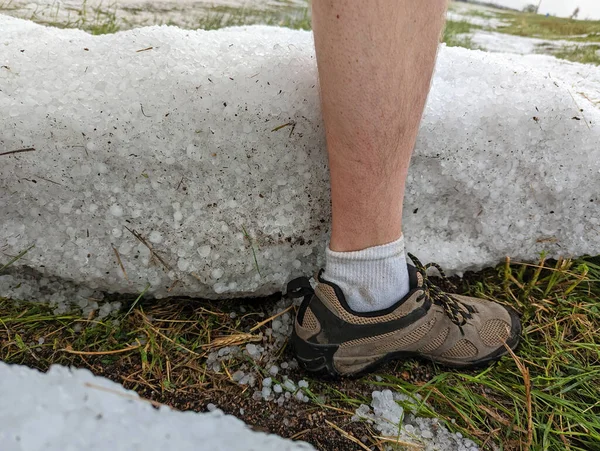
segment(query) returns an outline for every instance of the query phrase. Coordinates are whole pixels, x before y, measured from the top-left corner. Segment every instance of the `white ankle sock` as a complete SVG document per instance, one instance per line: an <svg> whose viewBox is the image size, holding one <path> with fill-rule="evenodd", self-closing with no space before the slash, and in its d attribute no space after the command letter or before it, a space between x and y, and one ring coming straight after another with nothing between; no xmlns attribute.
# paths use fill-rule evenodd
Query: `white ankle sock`
<svg viewBox="0 0 600 451"><path fill-rule="evenodd" d="M344 294L347 302L354 311L363 312L382 310L389 307L398 301L410 291L409 279L404 248L404 240L402 234L399 239L390 243L371 247L358 251L342 252L332 251L328 246L326 250L326 262L323 278L338 285Z"/></svg>

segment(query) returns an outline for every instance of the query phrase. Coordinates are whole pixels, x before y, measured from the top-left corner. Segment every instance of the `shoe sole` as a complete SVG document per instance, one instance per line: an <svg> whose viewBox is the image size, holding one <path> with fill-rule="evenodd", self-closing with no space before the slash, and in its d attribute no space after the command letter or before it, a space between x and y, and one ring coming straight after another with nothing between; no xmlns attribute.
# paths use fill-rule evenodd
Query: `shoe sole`
<svg viewBox="0 0 600 451"><path fill-rule="evenodd" d="M334 378L345 376L358 376L372 371L388 361L415 359L431 362L455 369L476 368L485 366L508 354L506 349L502 348L480 360L463 364L445 361L412 351L398 351L386 354L374 360L372 356L364 357L364 367L361 367L360 359L353 358L354 364L361 368L355 372L340 372L335 368L334 356L340 345L317 344L308 342L300 338L294 329L292 335L292 342L299 365L305 370ZM512 323L518 325L506 341L507 346L514 351L520 342L521 332L521 325L516 311L509 307L507 309L511 317Z"/></svg>

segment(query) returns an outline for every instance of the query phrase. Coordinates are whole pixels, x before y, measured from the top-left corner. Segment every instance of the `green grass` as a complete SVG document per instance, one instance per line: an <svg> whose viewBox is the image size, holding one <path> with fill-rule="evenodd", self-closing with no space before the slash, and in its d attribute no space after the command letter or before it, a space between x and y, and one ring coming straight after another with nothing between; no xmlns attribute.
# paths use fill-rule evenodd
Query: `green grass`
<svg viewBox="0 0 600 451"><path fill-rule="evenodd" d="M459 292L502 302L513 306L523 313L524 338L514 357L507 357L487 368L469 371L449 371L413 361L399 363L379 374L384 380L377 381L373 376L364 377L350 392L337 381L313 381L309 394L314 407L336 413L345 423L360 404L369 402L366 395L374 387L388 388L411 395L420 394L424 401L406 408L417 408L419 415L442 417L451 430L460 432L482 445L491 442L501 444L504 450L600 450L600 262L600 257L550 262L543 260L536 264L502 264L496 268L469 275L459 283ZM207 352L223 346L254 341L268 324L256 325L260 320L254 305L244 317L231 318L227 310L239 303L184 300L152 301L140 298L123 299L124 308L111 318L101 319L77 314L53 315L51 307L0 299L0 360L46 369L53 363L91 368L97 374L107 375L146 396L167 404L183 393L209 393L230 380L231 375L243 362L230 361L219 375L204 368ZM434 376L426 382L414 382L425 379L418 376L424 372Z"/></svg>
<svg viewBox="0 0 600 451"><path fill-rule="evenodd" d="M187 387L198 383L205 376L200 364L206 354L213 334L228 334L238 324L226 314L211 311L202 306L191 307L189 303L157 303L148 309L146 304L135 302L131 304L132 312L121 312L118 316L99 320L78 314L54 315L51 308L45 305L26 303L20 304L0 298L0 359L10 363L24 364L44 370L54 363L68 366L106 368L113 368L113 378L120 382L126 379L130 388L160 395L166 388Z"/></svg>
<svg viewBox="0 0 600 451"><path fill-rule="evenodd" d="M268 9L242 8L223 6L214 6L204 10L199 10L199 17L196 23L186 26L170 19L166 24L186 28L211 30L234 26L253 25L257 24L279 26L297 29L311 30L310 8L301 8L288 6ZM128 29L135 28L136 24L132 17L124 18L118 18L116 3L91 7L85 0L80 8L64 7L58 4L39 6L26 18L40 24L60 28L77 28L88 32L94 35L109 34ZM12 13L22 17L15 12L19 9L9 0L0 4L0 12ZM133 17L145 11L138 8L122 8ZM153 23L160 24L166 23L160 18L161 11L156 11Z"/></svg>
<svg viewBox="0 0 600 451"><path fill-rule="evenodd" d="M311 26L310 14L308 8L298 9L289 8L282 10L262 10L246 8L237 8L220 6L211 8L204 17L200 19L196 27L200 29L211 30L234 26L253 25L257 24L287 27L288 28L310 30Z"/></svg>
<svg viewBox="0 0 600 451"><path fill-rule="evenodd" d="M447 20L445 26L442 39L449 47L462 47L472 49L478 48L473 43L470 36L466 35L476 29L480 29L481 27L471 24L466 21L455 21Z"/></svg>
<svg viewBox="0 0 600 451"><path fill-rule="evenodd" d="M311 24L309 8L284 8L268 9L240 8L224 6L215 6L210 8L205 16L200 19L196 27L200 29L211 30L233 26L253 25L257 24L279 26L296 29L300 29L311 30Z"/></svg>
<svg viewBox="0 0 600 451"><path fill-rule="evenodd" d="M18 9L18 7L13 4L13 0L5 0L1 2L0 3L0 12L5 11L3 12L8 12L13 11Z"/></svg>
<svg viewBox="0 0 600 451"><path fill-rule="evenodd" d="M598 53L600 50L600 44L598 45L591 45L579 46L575 45L571 46L565 46L558 50L550 51L555 57L575 62L600 65L600 54Z"/></svg>
<svg viewBox="0 0 600 451"><path fill-rule="evenodd" d="M593 21L573 20L565 18L549 17L532 13L506 12L499 11L492 16L508 23L495 29L485 27L486 31L492 31L526 37L534 37L549 40L565 40L574 41L573 45L564 46L558 49L554 46L538 46L538 52L552 55L558 58L581 63L600 65L600 55L596 52L600 47L600 21ZM444 41L449 46L459 46L473 49L477 48L467 34L473 30L484 28L472 25L465 21L448 21L444 34ZM491 15L486 12L473 10L466 12L460 12L473 16L490 17ZM597 42L599 45L577 45L576 42Z"/></svg>
<svg viewBox="0 0 600 451"><path fill-rule="evenodd" d="M480 371L453 371L441 372L425 384L414 384L395 376L384 376L384 382L370 382L412 395L420 393L437 414L426 403L419 406L420 414L457 419L454 428L482 443L489 439L502 445L504 450L600 450L600 301L600 267L597 259L581 259L574 261L561 261L550 264L543 261L537 265L506 265L479 274L464 286L464 293L503 301L516 307L523 312L524 336L515 358L505 357L499 363Z"/></svg>
<svg viewBox="0 0 600 451"><path fill-rule="evenodd" d="M472 17L480 17L485 19L496 18L500 12L501 11L479 10L473 8L468 10L460 11L455 11L460 14L465 14ZM451 10L452 8L452 2L450 8Z"/></svg>
<svg viewBox="0 0 600 451"><path fill-rule="evenodd" d="M41 11L36 8L28 19L40 24L60 28L74 28L86 31L94 35L98 35L115 33L121 30L121 26L117 19L117 13L116 4L109 5L106 9L101 2L98 6L91 7L87 5L87 0L83 0L81 8L67 8L68 13L66 19L59 16L61 6L57 3L50 6L43 6ZM50 9L50 19L45 16L49 7Z"/></svg>
<svg viewBox="0 0 600 451"><path fill-rule="evenodd" d="M525 37L532 37L550 40L564 40L573 41L574 45L564 46L557 50L555 46L538 46L537 52L552 55L558 58L581 63L600 65L600 57L596 52L600 47L600 21L575 20L541 15L531 13L506 11L489 12L471 9L464 11L460 9L457 13L486 18L494 17L502 20L508 24L494 29L485 27L485 30ZM450 46L459 46L469 48L476 48L471 39L464 33L470 33L472 29L484 27L476 27L466 22L449 22L443 40ZM577 42L598 43L598 46L594 45L584 46L576 45Z"/></svg>
<svg viewBox="0 0 600 451"><path fill-rule="evenodd" d="M17 261L27 254L31 249L35 247L35 245L32 245L26 249L22 251L17 255L12 258L5 264L0 267L0 274L4 273L3 272Z"/></svg>
<svg viewBox="0 0 600 451"><path fill-rule="evenodd" d="M508 21L508 25L499 27L497 31L504 33L522 36L546 39L565 39L581 41L589 41L593 42L600 41L600 21L593 21L577 20L527 13L500 13L499 18Z"/></svg>

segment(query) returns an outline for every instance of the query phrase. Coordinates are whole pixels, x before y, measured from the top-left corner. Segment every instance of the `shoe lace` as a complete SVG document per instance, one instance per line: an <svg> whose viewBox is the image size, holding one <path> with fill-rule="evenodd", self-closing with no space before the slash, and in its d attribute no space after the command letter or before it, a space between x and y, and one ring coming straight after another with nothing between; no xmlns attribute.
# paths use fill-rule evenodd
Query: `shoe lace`
<svg viewBox="0 0 600 451"><path fill-rule="evenodd" d="M445 313L452 322L459 327L460 332L464 335L463 327L472 316L472 314L477 312L473 306L464 304L457 299L448 294L438 287L433 282L427 275L427 270L432 267L436 268L439 272L442 279L450 283L443 270L439 264L433 262L423 265L418 258L408 252L407 254L413 262L417 271L421 274L423 281L422 287L424 292L423 296L431 300L431 302L443 307Z"/></svg>

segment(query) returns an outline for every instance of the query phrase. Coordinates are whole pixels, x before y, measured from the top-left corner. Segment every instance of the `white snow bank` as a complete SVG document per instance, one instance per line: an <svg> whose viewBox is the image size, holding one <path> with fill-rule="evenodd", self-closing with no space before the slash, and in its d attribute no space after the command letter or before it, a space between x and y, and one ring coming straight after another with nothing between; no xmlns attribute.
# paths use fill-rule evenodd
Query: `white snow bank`
<svg viewBox="0 0 600 451"><path fill-rule="evenodd" d="M130 451L134 449L153 450L184 450L237 451L249 450L298 451L315 449L304 442L294 442L272 435L253 431L240 420L217 410L209 413L179 412L165 407L155 408L148 402L139 399L138 395L107 379L94 376L87 370L54 366L45 374L26 367L0 362L0 442L2 451L36 451L93 450Z"/></svg>
<svg viewBox="0 0 600 451"><path fill-rule="evenodd" d="M476 47L489 52L501 52L522 54L547 53L551 50L558 50L569 47L584 47L590 45L596 45L599 43L591 42L581 42L565 40L552 40L529 37L520 36L497 32L476 30L472 33L466 33L471 39L473 43Z"/></svg>
<svg viewBox="0 0 600 451"><path fill-rule="evenodd" d="M58 278L84 286L68 292L69 299L83 305L102 295L93 290L139 293L149 284L148 292L158 296L189 294L214 298L273 293L294 276L311 273L321 265L329 231L329 186L311 33L266 27L248 27L209 32L153 27L94 37L80 31L48 28L0 15L0 153L31 147L36 151L0 156L0 249L2 262L35 244L0 280L0 295L64 303L68 295L57 294ZM552 58L511 56L442 46L407 185L403 224L409 250L425 261L434 260L451 270L460 271L495 264L508 255L516 259L535 259L543 249L552 255L600 254L600 152L599 101L600 75L596 67L563 62Z"/></svg>

